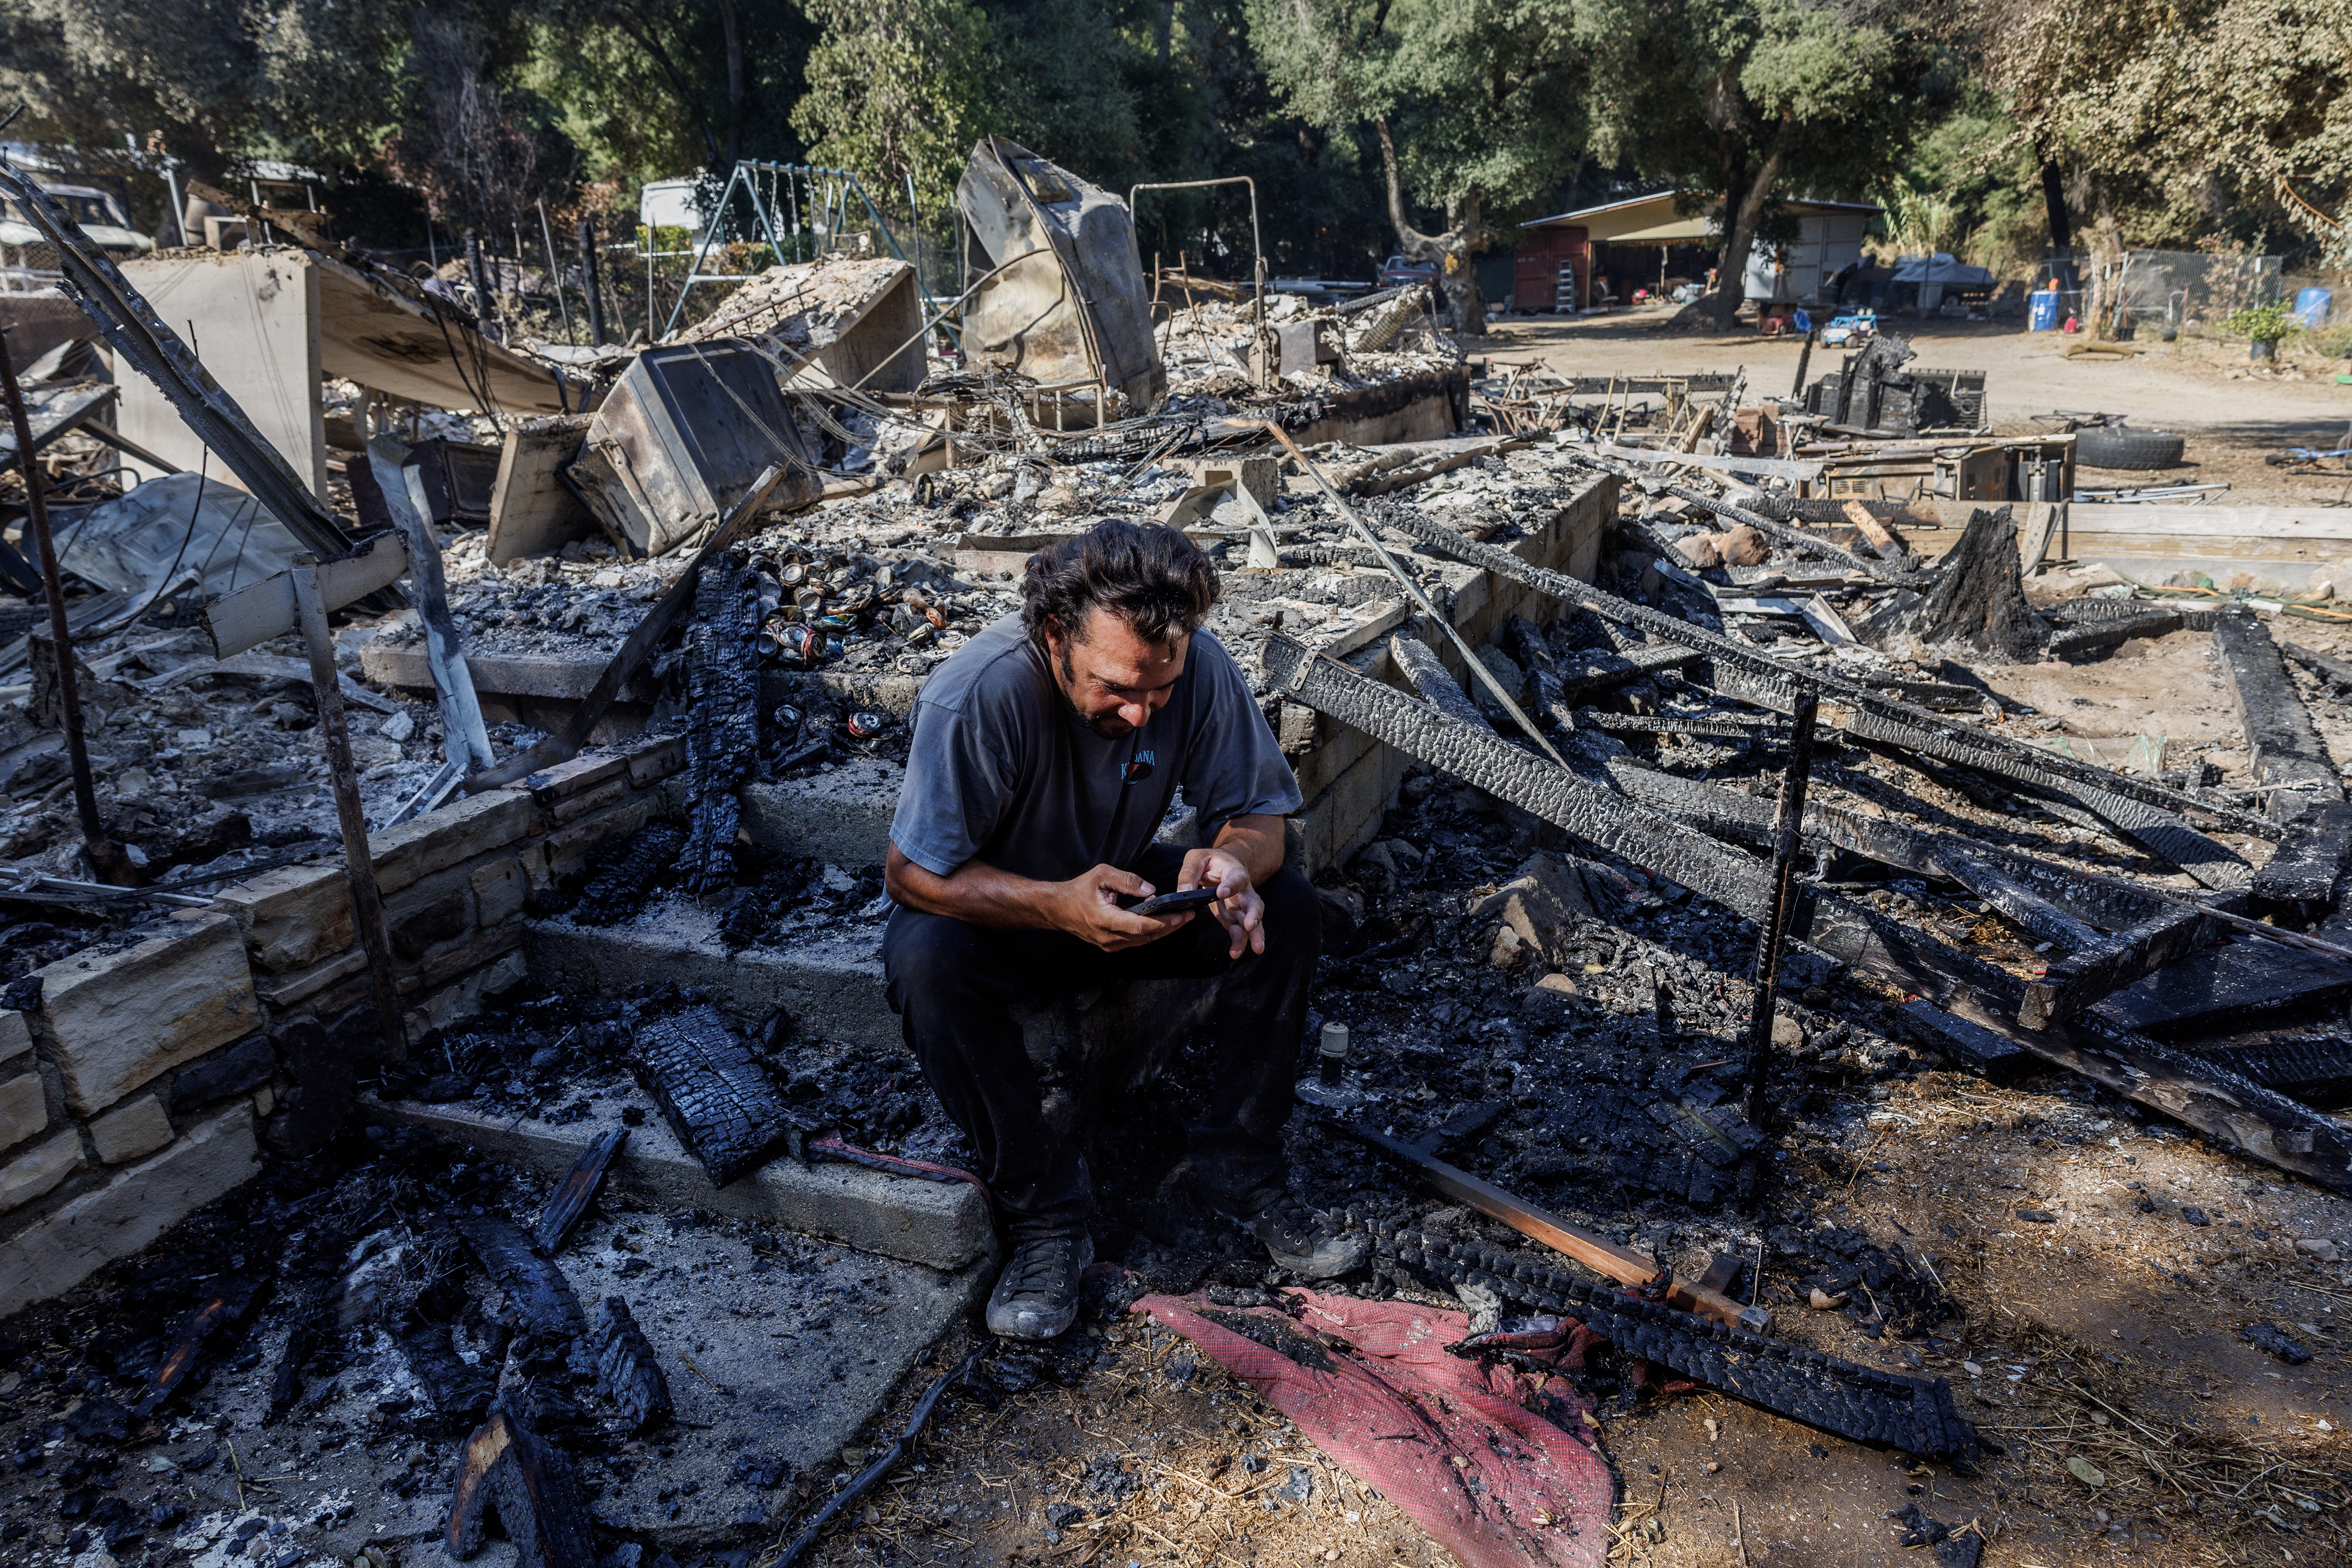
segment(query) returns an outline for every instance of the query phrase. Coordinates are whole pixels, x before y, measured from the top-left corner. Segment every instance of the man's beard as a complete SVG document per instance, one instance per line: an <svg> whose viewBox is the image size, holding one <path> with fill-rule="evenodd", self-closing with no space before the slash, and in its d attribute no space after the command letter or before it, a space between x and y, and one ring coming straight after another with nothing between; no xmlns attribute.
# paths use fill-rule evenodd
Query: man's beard
<svg viewBox="0 0 2352 1568"><path fill-rule="evenodd" d="M1079 708L1073 695L1076 682L1068 644L1065 640L1057 658L1059 682L1066 702L1073 708L1097 734L1104 738L1117 740L1130 734L1135 728L1118 717L1116 710L1100 716L1088 716Z"/></svg>

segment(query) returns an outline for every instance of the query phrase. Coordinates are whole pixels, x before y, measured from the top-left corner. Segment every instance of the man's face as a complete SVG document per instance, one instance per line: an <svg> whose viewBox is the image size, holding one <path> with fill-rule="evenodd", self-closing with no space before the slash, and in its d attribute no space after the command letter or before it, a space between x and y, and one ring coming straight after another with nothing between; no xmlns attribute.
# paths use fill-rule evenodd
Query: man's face
<svg viewBox="0 0 2352 1568"><path fill-rule="evenodd" d="M1160 642L1140 637L1121 618L1098 607L1089 610L1079 637L1068 636L1051 619L1043 626L1055 678L1066 699L1096 732L1108 739L1122 738L1142 726L1168 700L1184 667L1190 637L1180 632Z"/></svg>

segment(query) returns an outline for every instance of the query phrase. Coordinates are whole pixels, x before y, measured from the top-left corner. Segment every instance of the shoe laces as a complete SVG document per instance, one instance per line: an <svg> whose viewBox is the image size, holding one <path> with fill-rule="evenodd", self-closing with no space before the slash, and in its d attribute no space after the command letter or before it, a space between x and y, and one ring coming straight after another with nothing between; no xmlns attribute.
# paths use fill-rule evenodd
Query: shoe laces
<svg viewBox="0 0 2352 1568"><path fill-rule="evenodd" d="M1069 1275L1070 1250L1075 1245L1066 1237L1046 1237L1018 1244L1005 1269L1012 1285L1012 1293L1019 1295L1047 1294L1062 1287Z"/></svg>

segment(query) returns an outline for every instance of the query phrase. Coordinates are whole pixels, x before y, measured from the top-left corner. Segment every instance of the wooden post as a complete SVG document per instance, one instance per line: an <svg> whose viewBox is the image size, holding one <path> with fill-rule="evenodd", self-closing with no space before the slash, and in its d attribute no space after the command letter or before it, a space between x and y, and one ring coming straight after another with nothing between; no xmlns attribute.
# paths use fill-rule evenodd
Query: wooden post
<svg viewBox="0 0 2352 1568"><path fill-rule="evenodd" d="M320 730L335 795L355 928L367 958L375 1005L390 1059L404 1058L407 1047L380 892L375 879L332 646L318 579L317 556L307 552L297 556L290 569L298 621L308 649Z"/></svg>
<svg viewBox="0 0 2352 1568"><path fill-rule="evenodd" d="M61 579L24 402L5 338L0 333L0 391L5 393L19 468L26 486L28 510L26 528L35 542L47 599L51 637L58 663L59 699L79 825L89 860L100 879L115 886L137 885L127 854L107 836L99 816L74 669L74 653L62 596Z"/></svg>
<svg viewBox="0 0 2352 1568"><path fill-rule="evenodd" d="M1775 815L1772 904L1759 942L1755 973L1755 998L1748 1044L1748 1119L1760 1131L1768 1127L1767 1081L1776 1010L1780 957L1792 921L1794 866L1801 846L1804 801L1812 757L1819 698L1809 690L1798 695L1793 709L1790 759Z"/></svg>

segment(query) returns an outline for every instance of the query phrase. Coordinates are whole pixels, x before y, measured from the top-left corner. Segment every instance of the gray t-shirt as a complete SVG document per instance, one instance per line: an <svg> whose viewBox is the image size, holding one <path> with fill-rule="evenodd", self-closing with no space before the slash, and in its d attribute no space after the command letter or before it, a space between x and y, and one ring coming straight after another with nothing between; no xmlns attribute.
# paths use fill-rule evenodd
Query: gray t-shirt
<svg viewBox="0 0 2352 1568"><path fill-rule="evenodd" d="M1028 879L1063 882L1105 862L1132 869L1162 820L1179 784L1207 833L1244 814L1287 816L1303 804L1296 778L1231 655L1206 631L1195 635L1169 700L1143 727L1116 741L1099 736L1070 708L1016 614L989 626L930 674L916 708L910 756L889 837L906 858L944 878L971 858Z"/></svg>

